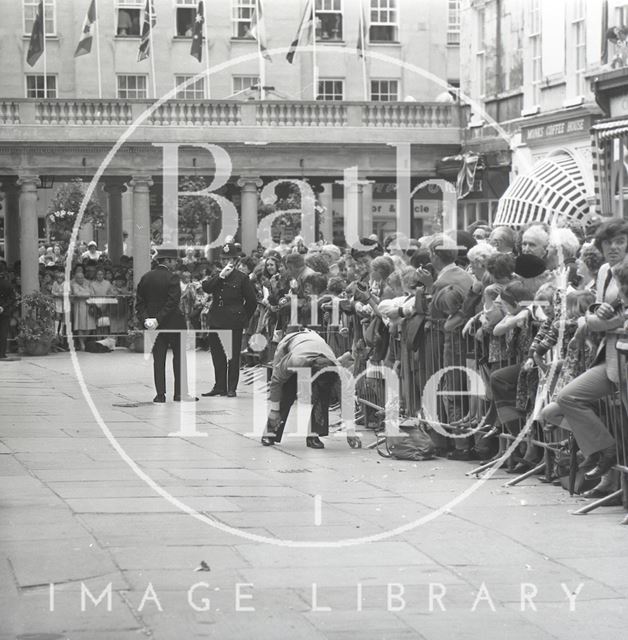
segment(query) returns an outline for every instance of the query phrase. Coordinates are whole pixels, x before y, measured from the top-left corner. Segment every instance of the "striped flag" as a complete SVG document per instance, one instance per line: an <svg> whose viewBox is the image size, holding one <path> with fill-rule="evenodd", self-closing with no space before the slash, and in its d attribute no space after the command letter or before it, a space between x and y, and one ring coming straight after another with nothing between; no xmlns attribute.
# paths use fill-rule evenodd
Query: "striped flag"
<svg viewBox="0 0 628 640"><path fill-rule="evenodd" d="M193 29L192 44L191 43L190 55L196 58L200 62L202 61L203 39L204 11L204 5L203 0L199 0L196 13Z"/></svg>
<svg viewBox="0 0 628 640"><path fill-rule="evenodd" d="M252 12L249 34L258 41L260 52L265 59L272 62L272 59L267 49L264 15L262 7L262 0L256 0L256 5Z"/></svg>
<svg viewBox="0 0 628 640"><path fill-rule="evenodd" d="M292 64L296 53L303 37L303 32L309 32L307 36L308 40L311 36L309 34L313 35L314 29L312 11L312 0L307 0L304 13L301 19L295 38L292 42L286 57L288 62Z"/></svg>
<svg viewBox="0 0 628 640"><path fill-rule="evenodd" d="M31 67L33 67L44 51L45 44L44 29L44 15L43 0L40 0L37 10L30 38L28 51L27 54L27 62Z"/></svg>
<svg viewBox="0 0 628 640"><path fill-rule="evenodd" d="M96 11L95 0L91 0L87 13L84 20L80 39L74 55L76 57L90 53L93 41L96 18Z"/></svg>
<svg viewBox="0 0 628 640"><path fill-rule="evenodd" d="M138 52L138 61L141 61L147 58L151 55L151 30L156 26L156 18L153 5L152 0L146 0L146 5L144 11L140 45Z"/></svg>

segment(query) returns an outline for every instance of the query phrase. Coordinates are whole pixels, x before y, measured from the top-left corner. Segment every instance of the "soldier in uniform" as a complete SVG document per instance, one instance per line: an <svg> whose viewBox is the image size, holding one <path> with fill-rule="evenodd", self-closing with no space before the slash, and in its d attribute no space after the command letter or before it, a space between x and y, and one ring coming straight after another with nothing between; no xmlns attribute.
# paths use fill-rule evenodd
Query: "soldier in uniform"
<svg viewBox="0 0 628 640"><path fill-rule="evenodd" d="M222 271L202 281L202 289L213 297L208 314L209 328L215 330L231 330L231 356L228 361L220 336L216 333L209 333L209 343L215 374L215 383L212 390L201 395L206 396L222 396L235 397L239 378L240 356L243 330L247 326L257 307L257 302L255 289L249 277L236 269L241 255L241 248L239 244L231 242L224 245L221 254Z"/></svg>

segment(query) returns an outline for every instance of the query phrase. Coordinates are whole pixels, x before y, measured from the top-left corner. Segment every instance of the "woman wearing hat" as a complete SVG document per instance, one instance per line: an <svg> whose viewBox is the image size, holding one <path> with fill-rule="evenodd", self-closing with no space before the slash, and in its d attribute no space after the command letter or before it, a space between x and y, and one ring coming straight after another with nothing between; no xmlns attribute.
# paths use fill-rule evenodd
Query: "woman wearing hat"
<svg viewBox="0 0 628 640"><path fill-rule="evenodd" d="M202 287L205 292L212 295L212 300L208 315L209 328L213 330L231 330L231 356L228 360L220 335L216 333L209 333L209 344L214 367L215 381L213 389L202 396L222 396L235 397L239 378L240 354L243 329L247 326L257 307L257 302L255 289L249 277L237 269L238 260L241 255L241 248L239 244L230 242L224 245L221 252L222 270L202 282Z"/></svg>

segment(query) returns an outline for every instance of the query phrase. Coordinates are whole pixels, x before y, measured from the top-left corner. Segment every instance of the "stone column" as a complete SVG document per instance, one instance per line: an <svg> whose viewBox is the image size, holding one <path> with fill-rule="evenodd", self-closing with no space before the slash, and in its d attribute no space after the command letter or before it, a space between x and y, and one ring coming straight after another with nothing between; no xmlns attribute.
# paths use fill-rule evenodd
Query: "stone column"
<svg viewBox="0 0 628 640"><path fill-rule="evenodd" d="M243 176L237 180L237 184L241 189L241 236L243 252L248 255L257 248L258 244L257 232L258 224L258 188L262 186L263 182L259 177Z"/></svg>
<svg viewBox="0 0 628 640"><path fill-rule="evenodd" d="M122 214L122 194L127 190L123 179L106 179L103 189L108 195L108 224L107 228L108 236L108 255L113 264L118 264L123 253L123 237Z"/></svg>
<svg viewBox="0 0 628 640"><path fill-rule="evenodd" d="M362 225L362 236L367 237L373 233L373 181L364 181L362 193L362 209L361 213Z"/></svg>
<svg viewBox="0 0 628 640"><path fill-rule="evenodd" d="M17 184L21 187L19 199L20 237L21 271L21 283L22 293L30 293L39 291L38 233L37 204L37 189L40 184L40 179L36 174L20 174Z"/></svg>
<svg viewBox="0 0 628 640"><path fill-rule="evenodd" d="M133 265L134 285L135 289L141 278L151 267L151 258L150 254L151 246L150 209L150 188L153 184L151 176L146 174L133 175L130 185L133 189L133 221L134 225L133 242Z"/></svg>
<svg viewBox="0 0 628 640"><path fill-rule="evenodd" d="M321 220L320 230L327 244L333 244L333 207L332 186L329 182L322 185L323 190L318 196L320 204L325 210L322 221Z"/></svg>
<svg viewBox="0 0 628 640"><path fill-rule="evenodd" d="M20 232L19 209L19 200L20 190L14 180L7 178L2 182L2 189L4 193L4 210L5 238L4 242L5 246L5 259L10 269L19 258L20 260Z"/></svg>
<svg viewBox="0 0 628 640"><path fill-rule="evenodd" d="M370 184L369 181L359 179L358 174L357 167L352 167L345 170L345 179L335 182L344 186L344 235L347 243L350 247L357 242L359 238L369 234L364 233L365 228L364 219L364 214L363 189L365 185ZM372 229L372 213L370 217Z"/></svg>

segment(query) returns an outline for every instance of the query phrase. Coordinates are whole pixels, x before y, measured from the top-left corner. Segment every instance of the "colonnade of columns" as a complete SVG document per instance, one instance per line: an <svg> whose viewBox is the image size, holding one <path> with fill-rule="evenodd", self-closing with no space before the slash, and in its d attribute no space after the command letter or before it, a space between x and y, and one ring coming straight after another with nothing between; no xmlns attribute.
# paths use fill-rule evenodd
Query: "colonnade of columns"
<svg viewBox="0 0 628 640"><path fill-rule="evenodd" d="M4 242L5 259L11 267L18 259L21 263L21 283L24 294L39 290L37 191L41 185L39 176L32 172L24 172L15 177L1 177L0 189L4 192L5 237ZM113 263L118 262L123 252L122 195L129 187L132 191L133 226L131 255L134 259L134 285L138 283L141 276L151 267L150 189L153 185L152 175L136 174L129 179L117 177L104 177L103 188L107 194L108 222L108 252ZM257 247L259 189L263 183L259 176L241 176L236 185L241 189L240 233L244 252L249 253ZM345 209L356 206L358 211L356 232L361 236L372 233L372 182L353 179L343 183L345 191ZM323 182L318 190L317 198L324 211L319 229L326 241L331 242L333 238L333 214L332 184Z"/></svg>

